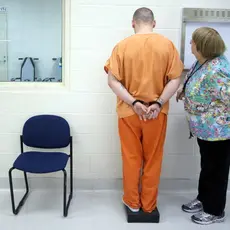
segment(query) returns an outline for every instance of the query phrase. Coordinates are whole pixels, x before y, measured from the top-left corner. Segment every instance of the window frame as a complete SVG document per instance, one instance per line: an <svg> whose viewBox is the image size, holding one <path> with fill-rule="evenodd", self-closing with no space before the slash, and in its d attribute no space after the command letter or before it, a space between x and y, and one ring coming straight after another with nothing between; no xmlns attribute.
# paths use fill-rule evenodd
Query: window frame
<svg viewBox="0 0 230 230"><path fill-rule="evenodd" d="M0 82L0 91L2 92L13 91L31 91L35 92L38 91L38 92L42 90L43 91L68 91L70 87L70 83L69 85L70 79L70 33L71 27L70 22L71 12L70 1L72 0L61 0L62 2L62 56L62 82Z"/></svg>

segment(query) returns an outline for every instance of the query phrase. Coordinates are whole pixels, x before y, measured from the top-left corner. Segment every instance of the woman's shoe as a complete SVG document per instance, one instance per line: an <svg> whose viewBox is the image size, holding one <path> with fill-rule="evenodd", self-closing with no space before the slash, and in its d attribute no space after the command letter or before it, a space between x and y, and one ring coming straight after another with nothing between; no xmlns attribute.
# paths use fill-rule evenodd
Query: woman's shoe
<svg viewBox="0 0 230 230"><path fill-rule="evenodd" d="M204 212L199 212L201 213L196 214L191 217L192 221L198 224L205 225L207 225L215 223L220 223L224 222L225 218L225 213L223 212L224 213L220 216L217 216L209 214Z"/></svg>
<svg viewBox="0 0 230 230"><path fill-rule="evenodd" d="M203 206L201 202L197 199L194 199L194 200L190 202L187 204L182 205L182 209L184 212L191 213L197 213L203 210Z"/></svg>

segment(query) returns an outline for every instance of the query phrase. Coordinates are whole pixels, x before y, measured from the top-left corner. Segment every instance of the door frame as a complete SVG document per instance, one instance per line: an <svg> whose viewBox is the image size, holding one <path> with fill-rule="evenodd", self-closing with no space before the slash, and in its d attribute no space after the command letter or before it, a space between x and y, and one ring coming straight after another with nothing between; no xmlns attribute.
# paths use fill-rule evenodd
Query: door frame
<svg viewBox="0 0 230 230"><path fill-rule="evenodd" d="M9 43L8 36L8 15L7 8L5 7L1 7L0 9L0 13L1 15L5 15L6 19L6 33L5 31L6 35L6 39L2 42L5 42L6 46L6 76L9 81L8 76L8 41Z"/></svg>

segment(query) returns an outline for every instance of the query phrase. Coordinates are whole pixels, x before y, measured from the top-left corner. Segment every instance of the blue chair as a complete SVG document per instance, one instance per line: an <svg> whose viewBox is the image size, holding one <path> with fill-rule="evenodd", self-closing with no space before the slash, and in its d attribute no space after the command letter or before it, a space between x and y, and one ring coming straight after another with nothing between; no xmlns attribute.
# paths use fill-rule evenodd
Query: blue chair
<svg viewBox="0 0 230 230"><path fill-rule="evenodd" d="M21 154L17 158L9 172L10 191L11 193L12 209L14 214L17 215L24 204L28 196L29 192L29 188L27 176L27 173L33 173L37 174L50 173L54 172L63 171L64 177L64 190L63 213L64 217L68 216L68 211L69 207L73 194L73 152L72 137L70 134L70 128L68 122L64 119L58 116L50 115L38 115L40 116L35 116L27 120L23 128L23 132L20 139L21 145ZM13 188L12 172L15 168L16 169L24 172L24 176L26 189L26 192L16 209L15 207L14 190ZM70 155L62 152L50 152L32 151L24 152L23 148L24 144L27 146L40 149L57 149L64 148L68 146L70 147ZM70 193L67 202L67 173L65 169L69 159L70 159Z"/></svg>

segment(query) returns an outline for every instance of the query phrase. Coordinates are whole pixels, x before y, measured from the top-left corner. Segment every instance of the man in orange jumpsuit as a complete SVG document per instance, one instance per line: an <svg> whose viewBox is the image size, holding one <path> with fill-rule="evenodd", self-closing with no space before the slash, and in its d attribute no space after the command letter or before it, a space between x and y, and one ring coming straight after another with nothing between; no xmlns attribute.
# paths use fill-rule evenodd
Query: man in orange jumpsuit
<svg viewBox="0 0 230 230"><path fill-rule="evenodd" d="M132 212L138 212L141 207L144 212L150 213L156 209L159 182L162 163L163 149L166 133L167 119L167 115L169 107L169 100L177 90L180 84L180 76L184 67L180 60L178 52L171 41L159 34L153 33L155 22L153 12L147 8L139 8L134 14L132 24L135 34L118 43L113 50L111 56L104 67L108 75L108 84L118 98L117 105L117 111L119 119L119 132L122 151L123 169L123 187L124 191L123 202Z"/></svg>

